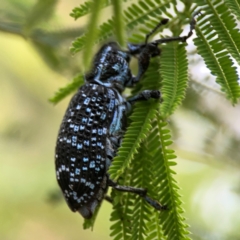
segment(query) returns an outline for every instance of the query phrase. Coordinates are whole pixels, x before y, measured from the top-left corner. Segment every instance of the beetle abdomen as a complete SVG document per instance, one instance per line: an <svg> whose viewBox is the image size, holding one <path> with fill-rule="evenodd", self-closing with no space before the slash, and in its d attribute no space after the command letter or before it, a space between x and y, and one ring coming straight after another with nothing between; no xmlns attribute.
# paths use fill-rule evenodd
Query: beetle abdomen
<svg viewBox="0 0 240 240"><path fill-rule="evenodd" d="M81 87L77 93L72 99L66 112L61 125L57 141L55 161L56 165L57 179L67 202L72 211L79 211L86 218L90 218L96 207L102 200L107 190L107 177L106 172L115 151L116 147L112 146L109 130L117 110L117 93L111 89L101 85L87 83Z"/></svg>

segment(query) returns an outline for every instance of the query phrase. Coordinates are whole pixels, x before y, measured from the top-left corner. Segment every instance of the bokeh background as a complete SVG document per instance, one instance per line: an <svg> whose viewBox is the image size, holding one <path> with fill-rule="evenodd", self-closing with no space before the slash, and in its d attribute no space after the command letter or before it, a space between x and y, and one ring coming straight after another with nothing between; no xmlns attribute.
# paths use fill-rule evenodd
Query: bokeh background
<svg viewBox="0 0 240 240"><path fill-rule="evenodd" d="M0 240L45 240L110 239L109 233L111 205L103 202L94 230L83 230L82 226L83 220L80 215L72 213L59 195L58 189L55 177L54 160L54 151L56 138L61 120L70 99L70 96L55 106L48 101L60 87L64 86L80 71L81 55L72 56L69 51L71 41L83 31L87 18L82 18L76 21L69 16L71 10L83 1L73 0L51 0L47 1L23 0L2 0L0 6ZM200 57L189 59L196 64L191 68L190 74L192 79L184 104L169 120L173 133L175 143L172 147L178 156L178 164L174 169L178 173L176 177L180 184L183 197L185 213L193 239L210 239L217 240L227 239L236 240L240 238L240 105L233 107L220 92L218 86L214 84ZM193 52L191 42L188 49Z"/></svg>

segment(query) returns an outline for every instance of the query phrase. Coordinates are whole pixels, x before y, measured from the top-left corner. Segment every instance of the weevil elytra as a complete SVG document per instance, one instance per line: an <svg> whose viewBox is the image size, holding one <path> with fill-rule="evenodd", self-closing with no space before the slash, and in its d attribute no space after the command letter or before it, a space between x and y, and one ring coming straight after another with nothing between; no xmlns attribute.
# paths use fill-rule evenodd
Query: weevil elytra
<svg viewBox="0 0 240 240"><path fill-rule="evenodd" d="M144 198L151 206L158 210L163 210L167 208L148 196L145 189L128 186L121 186L114 182L110 179L107 171L120 145L127 126L126 121L132 105L136 101L161 98L159 90L145 90L130 99L126 100L121 94L126 87L131 87L140 80L148 68L149 64L151 58L160 54L159 44L175 41L180 41L185 42L193 33L195 22L194 18L195 14L190 23L190 32L185 36L170 37L148 42L148 38L162 25L167 23L169 19L163 19L146 37L145 43L139 44L128 44L128 51L123 51L116 42L111 42L104 45L95 56L91 71L85 75L85 83L72 98L64 116L57 139L55 160L57 180L68 205L73 212L77 211L85 218L91 218L97 206L101 203L105 196L109 186L117 190L129 192L137 194ZM138 72L136 76L132 74L129 65L131 57L137 55L138 57Z"/></svg>

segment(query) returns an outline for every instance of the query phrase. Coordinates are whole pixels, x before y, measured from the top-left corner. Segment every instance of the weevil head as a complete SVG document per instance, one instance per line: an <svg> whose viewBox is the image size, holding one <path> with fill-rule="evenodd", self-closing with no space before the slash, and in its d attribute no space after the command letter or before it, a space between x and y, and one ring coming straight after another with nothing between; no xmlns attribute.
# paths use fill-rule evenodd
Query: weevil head
<svg viewBox="0 0 240 240"><path fill-rule="evenodd" d="M87 82L93 82L107 87L114 88L121 92L124 90L126 84L132 77L132 75L129 67L130 55L129 53L122 51L116 42L111 42L104 45L103 46L96 55L94 59L93 66L90 72L86 74L85 78Z"/></svg>

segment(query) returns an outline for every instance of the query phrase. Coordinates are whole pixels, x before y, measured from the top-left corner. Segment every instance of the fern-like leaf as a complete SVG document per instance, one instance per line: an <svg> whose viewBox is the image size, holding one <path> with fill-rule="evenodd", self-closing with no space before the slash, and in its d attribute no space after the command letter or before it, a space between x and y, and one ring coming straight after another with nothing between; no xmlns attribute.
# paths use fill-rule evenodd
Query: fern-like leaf
<svg viewBox="0 0 240 240"><path fill-rule="evenodd" d="M98 36L94 41L95 44L100 42L112 36L113 32L113 21L114 20L110 19L108 21L104 23L99 27L97 36ZM71 53L74 54L75 54L80 51L84 48L87 41L86 36L86 34L83 35L72 42L72 46L70 48Z"/></svg>
<svg viewBox="0 0 240 240"><path fill-rule="evenodd" d="M91 1L87 1L85 2L78 7L75 7L70 14L70 16L74 18L76 21L79 18L88 14L91 12L92 3L94 2Z"/></svg>
<svg viewBox="0 0 240 240"><path fill-rule="evenodd" d="M74 18L76 21L79 17L80 18L92 12L92 6L94 2L95 1L86 1L78 7L75 7L70 14L70 16ZM103 8L108 6L112 3L111 2L110 0L104 0L102 5L101 8Z"/></svg>
<svg viewBox="0 0 240 240"><path fill-rule="evenodd" d="M89 66L90 66L91 60L93 54L92 52L93 48L92 47L96 38L97 38L98 30L97 32L97 27L100 16L100 11L104 0L97 0L99 1L95 1L93 5L92 3L92 13L91 11L92 16L88 24L88 30L86 34L86 42L83 55L84 62L84 67L85 71L88 70Z"/></svg>
<svg viewBox="0 0 240 240"><path fill-rule="evenodd" d="M238 29L234 18L224 1L219 2L219 0L205 0L207 1L199 0L194 1L198 4L198 6L204 10L204 14L209 22L211 24L218 35L219 40L221 41L224 46L236 61L240 64L240 40L239 36L240 34Z"/></svg>
<svg viewBox="0 0 240 240"><path fill-rule="evenodd" d="M115 223L113 223L110 228L111 231L110 236L112 236L114 240L131 239L132 231L131 227L132 223L132 209L134 204L132 198L134 195L130 193L124 193L117 191L113 189L112 192L111 196L114 201L113 202L113 212L112 210L110 221ZM117 181L121 185L132 186L133 179L130 173L132 171L129 167L125 172L124 177L122 177Z"/></svg>
<svg viewBox="0 0 240 240"><path fill-rule="evenodd" d="M121 184L137 187L143 187L149 189L148 193L151 197L168 206L168 211L159 212L152 208L142 199L138 196L128 193L118 193L114 190L115 198L114 209L112 215L111 220L116 222L111 227L112 232L111 235L116 239L157 239L161 240L166 239L170 240L175 239L189 239L188 234L187 225L183 216L182 217L183 210L181 206L181 202L179 196L177 184L173 177L175 173L171 168L177 163L172 159L176 158L173 150L169 149L169 145L172 143L170 133L166 127L167 123L162 121L158 112L155 111L155 117L151 123L151 129L148 133L145 139L141 144L139 149L126 172L120 179Z"/></svg>
<svg viewBox="0 0 240 240"><path fill-rule="evenodd" d="M171 140L170 131L166 127L167 123L161 120L160 116L158 113L155 125L157 126L160 138L159 147L158 147L153 160L154 168L156 176L158 176L158 180L153 183L153 186L155 186L155 190L159 196L160 202L167 204L169 210L159 214L160 219L159 220L162 226L162 229L166 238L170 240L173 239L191 239L187 236L189 233L187 229L188 225L184 222L185 218L182 216L183 210L181 204L180 196L178 192L179 188L173 176L176 173L171 169L176 163L173 159L177 158L173 150L169 149L169 145L173 142Z"/></svg>
<svg viewBox="0 0 240 240"><path fill-rule="evenodd" d="M73 79L71 83L67 84L68 85L64 87L59 89L52 98L49 99L49 101L55 104L56 104L66 97L67 96L75 91L82 85L83 85L84 81L83 75L79 75Z"/></svg>
<svg viewBox="0 0 240 240"><path fill-rule="evenodd" d="M209 22L205 19L201 19L198 23L196 30L198 38L195 38L194 42L197 47L199 53L203 58L207 66L211 71L212 74L216 76L216 81L220 84L222 92L225 92L227 98L231 100L234 105L240 96L240 88L238 82L238 76L236 71L236 67L233 67L233 63L229 56L227 51L224 48L218 38L215 38L216 33L209 24Z"/></svg>
<svg viewBox="0 0 240 240"><path fill-rule="evenodd" d="M161 106L161 114L163 118L165 118L174 112L181 103L185 96L187 86L188 76L188 65L186 52L185 48L185 44L179 44L177 42L163 46L162 47L162 52L161 56L160 61L161 68L160 69L161 75L163 79L161 93L162 91L162 96L164 100Z"/></svg>
<svg viewBox="0 0 240 240"><path fill-rule="evenodd" d="M151 189L152 187L152 174L150 166L152 166L152 155L148 152L147 145L147 137L146 140L142 143L138 153L136 157L132 163L132 168L131 175L133 179L133 186L142 188ZM132 239L139 239L144 240L148 233L148 224L154 211L152 207L147 204L145 200L138 196L131 195L130 197L133 198L134 203L132 215ZM147 194L151 196L151 191Z"/></svg>
<svg viewBox="0 0 240 240"><path fill-rule="evenodd" d="M139 6L134 3L127 8L124 12L124 16L126 24L126 26L125 24L126 30L131 30L139 24L145 23L145 22L149 20L149 16L151 16L157 20L159 21L159 16L161 16L162 12L165 12L170 6L170 2L174 2L172 1L166 0L161 3L158 2L160 1L154 0L149 0L147 1L139 1ZM108 38L113 35L113 19L111 18L99 26L98 38L94 40L96 44ZM74 54L80 51L85 47L86 41L86 37L87 36L83 35L74 41L73 40L72 46L70 49L73 54ZM138 44L139 42L139 37L137 40ZM132 42L135 40L131 38Z"/></svg>
<svg viewBox="0 0 240 240"><path fill-rule="evenodd" d="M233 14L235 14L239 21L240 19L240 4L239 0L225 0L225 3Z"/></svg>
<svg viewBox="0 0 240 240"><path fill-rule="evenodd" d="M123 141L113 162L108 171L111 179L116 180L123 174L125 170L130 164L134 156L139 148L140 144L143 140L148 132L151 128L150 123L154 116L155 111L157 107L157 103L153 100L150 104L150 101L146 102L140 102L136 103L136 106L133 113L130 118L132 121L131 125L128 128L125 134Z"/></svg>
<svg viewBox="0 0 240 240"><path fill-rule="evenodd" d="M151 172L151 176L152 180L151 183L152 185L149 192L153 198L157 200L163 204L167 204L166 203L162 197L161 199L161 193L166 186L165 180L163 176L166 176L165 172L165 165L163 156L162 152L162 148L160 138L158 125L156 120L155 118L151 124L152 125L152 129L148 137L147 145L148 147L148 153L151 153L152 164ZM147 225L148 227L147 240L155 239L159 239L163 240L168 238L164 235L164 234L160 220L159 215L164 214L162 211L162 213L156 212L158 211L153 211L151 216L151 220L149 221Z"/></svg>

